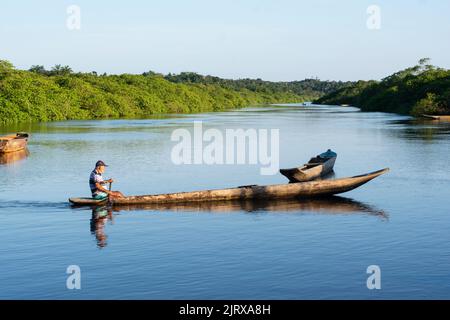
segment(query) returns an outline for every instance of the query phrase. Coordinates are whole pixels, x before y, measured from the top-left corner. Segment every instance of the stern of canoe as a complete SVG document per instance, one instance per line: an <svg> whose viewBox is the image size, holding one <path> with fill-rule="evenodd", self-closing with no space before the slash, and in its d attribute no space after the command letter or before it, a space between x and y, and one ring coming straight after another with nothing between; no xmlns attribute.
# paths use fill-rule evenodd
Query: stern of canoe
<svg viewBox="0 0 450 320"><path fill-rule="evenodd" d="M72 205L77 206L92 206L106 204L108 201L108 199L100 200L96 200L92 198L86 197L75 197L73 198L69 198L69 201Z"/></svg>

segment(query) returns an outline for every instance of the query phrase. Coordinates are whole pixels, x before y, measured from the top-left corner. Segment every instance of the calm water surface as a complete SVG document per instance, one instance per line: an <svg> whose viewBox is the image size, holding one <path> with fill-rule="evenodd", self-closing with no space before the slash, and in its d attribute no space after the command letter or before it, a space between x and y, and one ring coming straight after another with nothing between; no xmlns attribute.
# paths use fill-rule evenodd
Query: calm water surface
<svg viewBox="0 0 450 320"><path fill-rule="evenodd" d="M0 127L0 134L22 130L32 132L28 152L0 158L0 298L115 299L268 299L367 298L380 299L403 298L450 298L450 124L427 121L413 121L403 116L381 113L363 113L353 108L319 106L313 107L288 105L280 107L252 108L231 112L199 114L144 120L73 121L6 127ZM335 167L336 177L350 176L388 167L391 172L355 190L327 200L293 201L275 201L263 203L221 203L184 206L129 207L118 211L71 208L67 202L68 196L88 196L88 176L96 160L101 159L110 164L106 176L115 178L115 188L129 195L182 191L252 184L285 183L285 178L279 175L262 176L258 165L172 165L169 155L174 144L169 138L173 130L180 127L191 129L193 120L201 120L206 128L280 128L280 167L296 166L330 147L339 154ZM382 273L382 290L368 290L366 286L368 265L379 265ZM66 267L80 265L82 290L66 290Z"/></svg>

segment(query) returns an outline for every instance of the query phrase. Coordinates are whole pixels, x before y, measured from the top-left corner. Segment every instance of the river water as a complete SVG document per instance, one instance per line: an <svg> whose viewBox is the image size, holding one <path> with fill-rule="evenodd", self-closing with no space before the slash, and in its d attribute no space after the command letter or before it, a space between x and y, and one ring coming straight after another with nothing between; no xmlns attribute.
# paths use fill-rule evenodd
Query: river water
<svg viewBox="0 0 450 320"><path fill-rule="evenodd" d="M412 120L408 117L383 113L364 113L352 107L306 106L290 104L217 113L170 116L140 120L70 121L0 127L0 134L21 131L32 132L28 151L0 158L0 299L15 299L328 299L450 298L450 123ZM71 208L67 201L70 196L89 196L88 177L96 160L102 159L110 165L105 175L116 180L113 186L128 195L183 191L253 184L285 183L286 179L280 175L260 175L261 165L175 165L171 160L171 151L176 143L169 138L176 128L193 129L193 121L202 121L204 129L215 128L222 132L229 128L256 129L279 129L280 141L279 159L281 168L298 166L313 156L330 148L338 152L334 177L350 176L389 167L390 172L355 190L330 199L255 203L217 203L177 206L132 207L120 209L100 208ZM69 265L78 265L81 272L81 290L69 290L66 285ZM381 289L369 290L367 268L372 265L380 266Z"/></svg>

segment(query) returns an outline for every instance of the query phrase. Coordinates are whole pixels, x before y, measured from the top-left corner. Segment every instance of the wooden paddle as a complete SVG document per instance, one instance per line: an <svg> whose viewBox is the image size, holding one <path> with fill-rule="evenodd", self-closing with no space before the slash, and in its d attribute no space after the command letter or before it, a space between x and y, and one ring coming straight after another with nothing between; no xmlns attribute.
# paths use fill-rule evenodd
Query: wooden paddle
<svg viewBox="0 0 450 320"><path fill-rule="evenodd" d="M112 186L112 182L109 182L109 185L108 190L111 191ZM109 194L107 198L108 200L108 206L110 203L110 196Z"/></svg>

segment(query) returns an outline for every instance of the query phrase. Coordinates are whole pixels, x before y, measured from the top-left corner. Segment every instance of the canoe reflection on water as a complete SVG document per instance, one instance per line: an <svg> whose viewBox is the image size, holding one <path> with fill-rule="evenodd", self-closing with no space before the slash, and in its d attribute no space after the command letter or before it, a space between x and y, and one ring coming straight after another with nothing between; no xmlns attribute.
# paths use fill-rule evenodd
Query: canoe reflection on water
<svg viewBox="0 0 450 320"><path fill-rule="evenodd" d="M318 213L336 214L355 213L360 213L378 216L387 219L388 215L383 211L361 202L356 201L352 199L338 196L333 196L324 198L300 199L270 200L226 201L190 202L182 203L172 203L133 205L114 207L113 211L127 211L142 210L165 211L188 212L199 212L203 211L212 212L240 212L238 211L252 212L269 211L267 212Z"/></svg>
<svg viewBox="0 0 450 320"><path fill-rule="evenodd" d="M28 149L26 148L24 149L19 151L7 153L0 153L0 164L3 165L10 164L20 160L24 159L29 156L30 153Z"/></svg>
<svg viewBox="0 0 450 320"><path fill-rule="evenodd" d="M364 214L378 217L383 220L388 220L388 214L381 210L367 204L348 198L336 196L326 198L278 200L264 201L219 201L197 202L177 203L134 205L115 207L107 206L95 207L92 209L91 228L91 233L96 237L98 248L104 248L107 244L107 236L105 232L105 228L108 221L112 224L114 216L112 212L131 211L169 211L183 213L197 213L201 212L218 213L230 213L237 212L258 213L269 212L310 214L327 214L331 215L340 214Z"/></svg>

